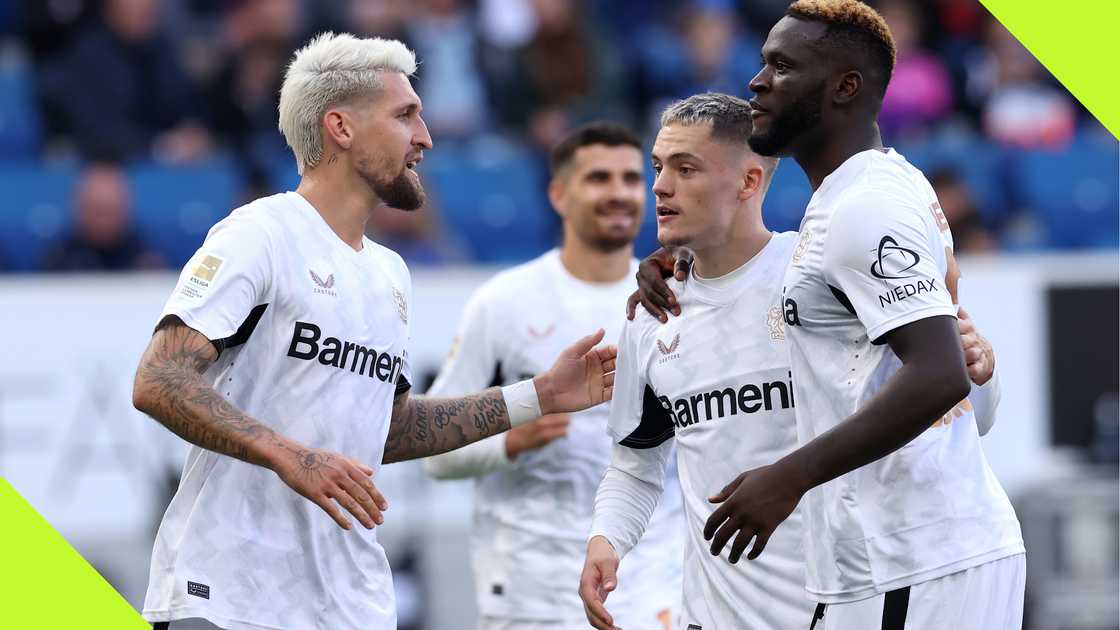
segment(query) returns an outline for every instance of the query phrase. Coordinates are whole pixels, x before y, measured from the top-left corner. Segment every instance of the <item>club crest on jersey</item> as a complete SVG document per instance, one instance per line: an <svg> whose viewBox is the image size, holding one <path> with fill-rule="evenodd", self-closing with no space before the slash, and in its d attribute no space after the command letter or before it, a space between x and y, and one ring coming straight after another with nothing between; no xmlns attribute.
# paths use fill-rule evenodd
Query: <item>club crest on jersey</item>
<svg viewBox="0 0 1120 630"><path fill-rule="evenodd" d="M329 274L325 280L320 277L315 271L309 269L310 276L316 286L314 293L334 296L338 295L333 289L335 282L334 274Z"/></svg>
<svg viewBox="0 0 1120 630"><path fill-rule="evenodd" d="M784 323L784 314L781 305L774 305L768 310L767 319L767 326L770 340L785 340Z"/></svg>
<svg viewBox="0 0 1120 630"><path fill-rule="evenodd" d="M812 234L807 230L803 230L799 235L799 239L792 255L792 262L797 262L804 256L808 249L812 239Z"/></svg>
<svg viewBox="0 0 1120 630"><path fill-rule="evenodd" d="M671 342L667 345L659 339L656 340L656 344L658 351L664 356L658 361L658 365L680 357L676 352L680 343L680 335L678 332L673 338Z"/></svg>
<svg viewBox="0 0 1120 630"><path fill-rule="evenodd" d="M397 308L398 314L402 322L407 324L408 321L407 314L408 316L407 305L404 294L398 288L393 287L392 292L393 298Z"/></svg>

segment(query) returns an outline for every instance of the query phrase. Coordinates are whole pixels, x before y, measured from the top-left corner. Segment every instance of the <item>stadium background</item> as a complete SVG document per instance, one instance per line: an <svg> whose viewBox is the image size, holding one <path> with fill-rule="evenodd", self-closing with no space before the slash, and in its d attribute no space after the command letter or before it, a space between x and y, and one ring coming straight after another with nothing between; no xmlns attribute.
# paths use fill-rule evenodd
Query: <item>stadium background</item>
<svg viewBox="0 0 1120 630"><path fill-rule="evenodd" d="M766 32L787 3L781 0L667 2L547 0L304 1L292 0L49 0L0 3L0 296L9 362L0 368L0 475L7 478L135 606L142 600L151 541L186 451L179 441L129 407L130 375L177 269L193 252L210 225L244 200L295 186L295 167L276 129L275 100L285 61L310 34L329 29L403 38L423 62L415 81L435 143L420 167L432 201L419 213L380 212L370 235L400 252L415 272L414 356L429 379L449 346L455 321L469 292L498 268L533 257L556 243L558 222L547 206L545 150L570 125L599 116L627 122L652 139L657 113L667 101L709 88L744 95ZM999 422L984 444L1021 517L1029 549L1028 628L1074 630L1117 628L1117 396L1118 144L975 0L877 1L900 44L899 64L880 119L885 139L929 174L953 227L963 270L962 299L996 347L1004 392ZM465 546L469 528L470 484L430 482L412 463L387 467L378 482L393 503L381 535L393 562L402 606L401 628L470 628L473 606ZM765 218L773 229L795 229L810 190L796 164L783 163L765 205ZM637 251L652 250L655 230L650 212Z"/></svg>

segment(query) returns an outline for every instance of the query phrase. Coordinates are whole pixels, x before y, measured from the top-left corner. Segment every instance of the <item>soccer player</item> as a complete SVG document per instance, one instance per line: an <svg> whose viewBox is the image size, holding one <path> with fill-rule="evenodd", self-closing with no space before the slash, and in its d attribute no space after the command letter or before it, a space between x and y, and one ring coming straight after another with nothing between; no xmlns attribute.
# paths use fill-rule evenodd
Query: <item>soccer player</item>
<svg viewBox="0 0 1120 630"><path fill-rule="evenodd" d="M646 193L641 142L632 132L618 125L598 122L575 129L552 150L549 200L563 221L563 244L534 260L499 274L471 296L450 355L429 394L455 395L526 378L545 370L559 351L583 330L604 327L610 339L616 339L624 321L618 309L634 289L633 242L641 226ZM425 461L426 469L438 479L475 477L475 512L470 549L482 629L561 630L587 627L582 606L574 587L580 577L596 488L609 462L611 441L606 432L608 407L602 405L578 414L550 416ZM642 544L634 550L623 574L625 586L615 595L616 615L627 630L669 629L679 597L682 523L679 489L668 493Z"/></svg>
<svg viewBox="0 0 1120 630"><path fill-rule="evenodd" d="M782 302L792 363L800 448L772 464L752 469L735 478L716 498L724 503L710 517L703 532L717 554L734 538L730 559L735 560L754 539L748 558L758 558L779 526L803 499L808 590L819 603L815 628L937 628L1005 630L1021 628L1025 579L1024 547L1015 513L986 462L973 423L953 421L970 388L952 300L945 279L953 264L949 227L926 178L895 151L884 147L875 121L894 64L894 45L887 26L876 12L857 0L803 0L793 3L770 32L762 50L764 66L750 84L754 111L750 147L763 155L792 156L804 170L814 191L800 228L800 243L784 276Z"/></svg>
<svg viewBox="0 0 1120 630"><path fill-rule="evenodd" d="M797 233L768 234L760 217L766 182L776 161L751 154L745 143L751 127L749 104L727 95L705 94L672 105L665 113L652 159L659 174L654 190L658 196L659 238L666 246L694 248L695 260L690 277L673 283L679 317L659 326L664 313L657 309L642 313L626 329L621 341L610 431L621 440L600 488L581 592L594 628L613 629L615 620L603 604L608 584L625 584L615 575L621 553L637 539L659 494L668 439L675 438L690 527L686 560L682 627L776 629L808 627L815 608L804 592L805 575L800 511L795 511L770 540L766 554L750 564L736 566L727 547L713 559L701 534L704 522L715 506L704 499L720 490L724 479L740 470L768 464L797 448L793 393L785 337L788 323L780 301L782 279L788 260L801 251ZM965 425L974 418L981 434L990 428L999 395L993 357L973 362L975 380L983 382L953 419ZM979 355L986 344L962 315L960 343ZM763 184L731 201L717 197L712 191L741 190L754 168ZM722 257L743 265L715 280L701 277ZM714 142L723 128L729 151ZM672 259L658 261L671 271ZM747 178L731 167L739 163Z"/></svg>
<svg viewBox="0 0 1120 630"><path fill-rule="evenodd" d="M380 464L433 455L497 433L547 413L579 410L609 398L613 375L613 348L592 348L603 332L584 338L563 352L551 368L530 380L464 397L445 399L411 398L407 347L411 284L400 256L362 236L370 213L381 204L410 211L422 206L424 195L414 168L432 144L408 78L417 65L413 54L399 42L327 33L297 52L287 71L280 98L280 128L293 151L302 179L296 191L255 200L218 223L183 271L136 371L133 404L193 444L179 486L156 536L144 616L159 628L296 629L392 629L396 624L391 575L373 529L389 506L371 481ZM347 512L364 527L353 529Z"/></svg>

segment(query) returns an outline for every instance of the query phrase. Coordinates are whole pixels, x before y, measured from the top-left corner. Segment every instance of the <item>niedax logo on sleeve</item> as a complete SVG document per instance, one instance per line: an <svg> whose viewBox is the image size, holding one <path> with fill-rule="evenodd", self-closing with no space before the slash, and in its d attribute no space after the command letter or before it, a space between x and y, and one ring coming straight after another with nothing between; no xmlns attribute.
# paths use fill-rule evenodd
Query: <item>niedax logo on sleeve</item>
<svg viewBox="0 0 1120 630"><path fill-rule="evenodd" d="M217 275L224 261L222 258L208 254L194 259L188 264L191 268L191 273L181 285L180 291L184 297L195 299L201 298L209 288Z"/></svg>

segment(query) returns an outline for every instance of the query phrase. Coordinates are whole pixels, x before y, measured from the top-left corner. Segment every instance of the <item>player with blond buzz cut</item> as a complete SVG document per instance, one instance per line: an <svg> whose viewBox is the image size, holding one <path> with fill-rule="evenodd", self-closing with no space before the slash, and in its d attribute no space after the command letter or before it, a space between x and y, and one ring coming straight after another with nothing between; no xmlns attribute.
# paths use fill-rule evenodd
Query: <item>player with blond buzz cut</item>
<svg viewBox="0 0 1120 630"><path fill-rule="evenodd" d="M611 339L617 338L623 323L621 306L635 287L633 243L641 227L647 193L641 141L631 130L612 122L592 122L574 129L552 149L549 200L562 221L561 246L495 276L476 291L465 309L453 350L429 393L449 396L522 379L544 370L559 351L586 328L603 327ZM610 459L611 441L605 430L610 406L602 405L581 413L550 416L425 461L425 469L438 479L475 478L474 513L470 549L481 630L573 630L587 627L580 599L574 588L582 569L595 492ZM628 630L668 630L679 609L683 522L679 489L673 484L642 542L631 555L623 576L625 583L613 600L620 625Z"/></svg>
<svg viewBox="0 0 1120 630"><path fill-rule="evenodd" d="M421 115L422 104L408 81L417 66L413 53L398 41L325 33L299 50L288 68L280 98L280 128L293 151L302 178L296 190L259 199L237 209L211 229L197 253L184 268L137 369L133 393L134 405L192 444L179 486L156 535L144 615L158 629L389 630L397 626L390 568L374 531L389 505L372 481L381 465L445 452L551 413L582 410L611 398L614 349L594 347L603 331L578 340L534 378L471 395L441 399L411 398L411 368L408 352L411 288L409 272L399 255L363 236L369 217L380 205L411 212L423 206L424 193L414 168L433 145Z"/></svg>

